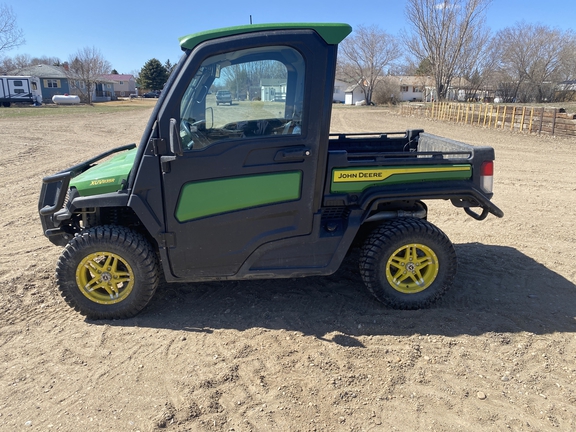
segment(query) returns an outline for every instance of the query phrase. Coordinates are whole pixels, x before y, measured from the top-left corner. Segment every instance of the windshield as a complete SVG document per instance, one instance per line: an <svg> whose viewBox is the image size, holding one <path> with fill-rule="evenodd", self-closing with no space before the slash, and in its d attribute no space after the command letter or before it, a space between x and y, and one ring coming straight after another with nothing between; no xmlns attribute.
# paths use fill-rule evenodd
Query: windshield
<svg viewBox="0 0 576 432"><path fill-rule="evenodd" d="M181 101L181 118L180 133L185 150L200 150L222 140L237 139L267 135L288 135L301 134L301 124L304 89L304 61L300 53L291 48L280 46L272 46L231 52L211 57L204 61L185 92Z"/></svg>

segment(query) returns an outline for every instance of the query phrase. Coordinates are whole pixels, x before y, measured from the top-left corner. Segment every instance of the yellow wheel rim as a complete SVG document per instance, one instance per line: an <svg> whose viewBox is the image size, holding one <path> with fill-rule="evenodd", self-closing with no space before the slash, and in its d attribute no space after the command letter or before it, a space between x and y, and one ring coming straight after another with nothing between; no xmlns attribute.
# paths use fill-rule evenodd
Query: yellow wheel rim
<svg viewBox="0 0 576 432"><path fill-rule="evenodd" d="M79 264L76 271L76 282L82 294L92 301L101 304L109 305L121 302L129 296L134 286L134 274L132 269L128 262L118 255L110 252L96 252L85 257Z"/></svg>
<svg viewBox="0 0 576 432"><path fill-rule="evenodd" d="M403 293L410 294L421 292L430 286L437 277L439 269L439 263L436 255L433 250L426 246L421 244L409 244L403 246L395 251L389 258L386 264L386 277L390 285L396 290Z"/></svg>

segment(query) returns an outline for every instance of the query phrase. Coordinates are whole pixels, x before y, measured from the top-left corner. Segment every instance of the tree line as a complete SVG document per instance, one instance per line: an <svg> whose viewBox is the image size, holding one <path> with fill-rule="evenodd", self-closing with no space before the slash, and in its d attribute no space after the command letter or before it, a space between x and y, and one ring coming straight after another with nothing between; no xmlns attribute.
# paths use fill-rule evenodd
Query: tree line
<svg viewBox="0 0 576 432"><path fill-rule="evenodd" d="M488 94L499 97L504 102L554 102L571 96L576 74L576 36L574 32L522 21L494 33L487 27L486 14L493 0L406 0L405 16L408 28L399 35L392 35L376 26L358 26L352 34L342 42L339 50L337 76L360 87L367 102L393 100L397 91L384 78L389 75L415 75L433 79L435 100L444 100L451 97L450 90L458 80L467 84L459 89L469 100ZM94 84L98 75L110 73L111 66L96 48L84 48L71 55L67 63L72 71L90 86ZM141 88L160 91L174 68L169 60L163 64L158 59L151 59L138 71L132 72ZM0 55L24 43L23 32L16 26L16 18L9 6L0 4ZM0 60L0 73L42 63L62 65L60 59L53 57L32 58L24 54L13 58L5 57ZM226 87L249 93L250 85L255 85L258 73L237 67L226 79Z"/></svg>
<svg viewBox="0 0 576 432"><path fill-rule="evenodd" d="M46 64L61 67L63 72L68 78L70 87L76 91L86 102L91 103L91 96L96 85L102 81L102 75L119 74L104 57L96 47L85 47L70 55L66 62L57 57L32 57L28 55L17 55L13 57L5 57L0 60L0 73L5 75L11 72L34 66ZM160 91L168 79L174 68L173 64L168 60L163 64L158 60L154 58L146 62L140 71L133 71L130 75L134 75L137 83L141 89Z"/></svg>
<svg viewBox="0 0 576 432"><path fill-rule="evenodd" d="M361 26L349 37L343 41L339 53L338 68L339 76L357 84L361 89L368 104L375 95L384 100L396 97L384 77L388 75L417 75L430 78L434 83L434 97L438 100L446 100L450 95L449 91L461 77L466 84L461 90L468 100L488 93L499 98L504 102L555 102L574 95L569 91L576 77L576 36L572 30L566 31L539 24L533 24L522 21L493 33L486 24L486 13L492 0L407 0L405 12L408 29L396 37L374 26Z"/></svg>

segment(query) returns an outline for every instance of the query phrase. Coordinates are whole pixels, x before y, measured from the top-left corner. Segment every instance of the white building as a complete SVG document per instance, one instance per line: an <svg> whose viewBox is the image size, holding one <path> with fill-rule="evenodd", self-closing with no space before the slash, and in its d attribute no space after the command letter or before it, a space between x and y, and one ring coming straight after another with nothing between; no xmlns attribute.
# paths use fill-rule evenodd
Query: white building
<svg viewBox="0 0 576 432"><path fill-rule="evenodd" d="M424 101L429 102L436 99L435 83L432 77L416 76L384 76L377 79L387 86L392 95L401 102L420 102ZM459 100L463 98L464 90L470 84L463 78L453 79L452 85L449 88L447 97L451 100ZM365 99L363 92L358 84L353 84L346 87L344 100L346 105L353 105Z"/></svg>
<svg viewBox="0 0 576 432"><path fill-rule="evenodd" d="M346 82L338 79L336 79L335 82L333 96L333 102L338 103L345 103L346 93L347 88L349 87L349 83Z"/></svg>
<svg viewBox="0 0 576 432"><path fill-rule="evenodd" d="M286 91L287 83L285 79L261 79L261 101L285 101L286 97Z"/></svg>

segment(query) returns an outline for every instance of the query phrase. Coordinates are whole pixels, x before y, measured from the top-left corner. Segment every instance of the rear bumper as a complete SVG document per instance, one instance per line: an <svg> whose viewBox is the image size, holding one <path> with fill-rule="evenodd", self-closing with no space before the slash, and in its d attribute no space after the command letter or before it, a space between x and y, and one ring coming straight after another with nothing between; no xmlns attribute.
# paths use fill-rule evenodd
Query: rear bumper
<svg viewBox="0 0 576 432"><path fill-rule="evenodd" d="M365 210L375 209L381 203L386 203L410 200L426 201L431 200L450 200L454 206L464 208L467 214L480 221L490 214L500 218L504 215L503 211L490 201L491 196L488 196L476 187L471 181L462 180L460 181L444 181L402 184L384 187L373 187L358 195L350 194L332 194L324 198L324 206L358 206ZM474 208L481 208L480 214L473 211Z"/></svg>

